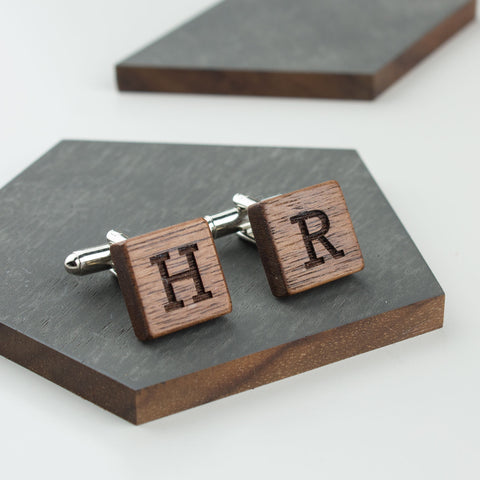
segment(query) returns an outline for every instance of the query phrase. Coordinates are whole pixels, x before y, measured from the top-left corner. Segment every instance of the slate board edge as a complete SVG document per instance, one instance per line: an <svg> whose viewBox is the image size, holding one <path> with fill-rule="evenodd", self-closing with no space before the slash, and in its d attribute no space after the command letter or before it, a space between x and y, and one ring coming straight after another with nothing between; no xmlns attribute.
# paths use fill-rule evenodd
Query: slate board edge
<svg viewBox="0 0 480 480"><path fill-rule="evenodd" d="M5 325L0 324L0 354L12 361L132 423L138 425L219 399L267 384L394 343L438 329L443 326L444 306L444 294L399 309L329 330L282 345L258 352L178 378L135 390L37 341ZM358 327L363 334L356 337L349 353L337 352L334 345L331 352L326 348L325 357L315 357L316 348L325 348L324 342L331 336L349 337ZM406 321L394 322L403 331L400 336L392 341L387 335L392 335L392 328L385 329L385 335L375 344L371 343L371 331L392 316L397 320L396 315ZM198 377L203 380L208 379L210 372L217 375L231 368L237 369L238 384L230 378L216 394L211 394L209 382L199 382ZM307 363L290 372L289 363L296 365L292 360L292 355ZM251 367L259 361L263 362L266 356L268 362L265 369ZM198 397L185 395L199 389ZM305 343L310 353L304 352ZM170 387L174 394L172 403ZM166 396L166 406L162 401ZM409 314L412 307L414 312Z"/></svg>

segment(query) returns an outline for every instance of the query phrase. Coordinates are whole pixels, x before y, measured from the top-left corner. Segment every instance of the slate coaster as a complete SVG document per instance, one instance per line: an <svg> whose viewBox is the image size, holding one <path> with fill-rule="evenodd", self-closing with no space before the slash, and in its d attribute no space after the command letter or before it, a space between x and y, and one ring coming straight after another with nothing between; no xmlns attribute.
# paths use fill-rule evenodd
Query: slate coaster
<svg viewBox="0 0 480 480"><path fill-rule="evenodd" d="M364 99L374 98L470 21L475 16L475 0L226 0L116 65L119 90L199 93Z"/></svg>
<svg viewBox="0 0 480 480"><path fill-rule="evenodd" d="M442 326L444 294L424 260L355 151L334 150L63 141L0 191L0 238L3 278L1 285L0 353L62 386L132 422L141 423L435 329ZM364 271L292 297L277 299L271 293L255 246L243 242L235 236L224 237L216 243L234 305L232 314L143 344L135 336L116 280L107 271L87 277L71 277L63 269L64 258L73 250L104 243L104 234L113 227L131 236L230 208L232 195L237 192L269 196L335 178L342 187L365 260Z"/></svg>

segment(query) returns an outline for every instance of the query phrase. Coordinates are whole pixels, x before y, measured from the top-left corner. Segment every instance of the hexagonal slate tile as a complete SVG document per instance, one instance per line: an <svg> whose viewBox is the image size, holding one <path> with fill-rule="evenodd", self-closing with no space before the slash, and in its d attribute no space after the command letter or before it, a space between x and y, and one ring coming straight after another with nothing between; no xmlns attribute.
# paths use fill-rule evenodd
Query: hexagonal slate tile
<svg viewBox="0 0 480 480"><path fill-rule="evenodd" d="M0 284L0 354L134 423L142 423L293 375L442 327L444 292L355 150L213 146L67 141L62 142L0 190L0 248L3 280ZM256 247L231 235L215 241L232 300L232 313L148 342L137 340L118 283L107 271L82 278L67 275L62 262L72 250L98 244L107 230L117 226L130 237L232 207L231 199L236 190L256 192L267 197L282 192L287 193L326 179L335 179L340 183L365 262L365 270L316 288L281 300L272 295Z"/></svg>

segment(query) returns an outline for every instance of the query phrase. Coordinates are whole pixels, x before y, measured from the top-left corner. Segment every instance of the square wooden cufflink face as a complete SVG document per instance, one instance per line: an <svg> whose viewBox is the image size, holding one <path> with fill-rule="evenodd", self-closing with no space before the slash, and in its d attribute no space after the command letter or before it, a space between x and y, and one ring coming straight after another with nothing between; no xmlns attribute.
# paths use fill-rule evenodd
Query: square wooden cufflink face
<svg viewBox="0 0 480 480"><path fill-rule="evenodd" d="M126 240L112 245L110 249L121 289L124 296L135 333L140 340L152 339L229 313L232 309L231 300L209 226L203 217Z"/></svg>
<svg viewBox="0 0 480 480"><path fill-rule="evenodd" d="M343 195L338 182L329 181L324 183L262 201L249 207L248 214L259 252L272 292L276 296L284 296L298 293L362 270L364 266L364 262Z"/></svg>

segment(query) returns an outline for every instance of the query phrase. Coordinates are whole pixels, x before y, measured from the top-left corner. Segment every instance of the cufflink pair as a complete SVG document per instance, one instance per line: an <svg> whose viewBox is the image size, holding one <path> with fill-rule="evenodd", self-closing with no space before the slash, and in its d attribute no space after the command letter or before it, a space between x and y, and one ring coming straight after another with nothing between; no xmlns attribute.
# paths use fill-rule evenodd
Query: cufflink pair
<svg viewBox="0 0 480 480"><path fill-rule="evenodd" d="M107 232L108 244L74 252L65 259L65 268L70 274L83 275L110 269L118 278L136 336L141 340L153 339L231 312L232 303L213 239L234 233L247 241L256 243L272 293L276 296L293 295L362 270L364 266L363 258L340 186L333 180L324 183L260 201L238 193L233 198L234 208L215 215L209 215L131 238L114 231Z"/></svg>

